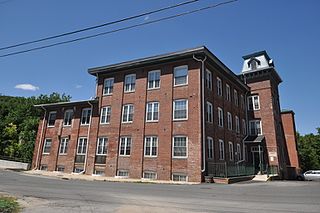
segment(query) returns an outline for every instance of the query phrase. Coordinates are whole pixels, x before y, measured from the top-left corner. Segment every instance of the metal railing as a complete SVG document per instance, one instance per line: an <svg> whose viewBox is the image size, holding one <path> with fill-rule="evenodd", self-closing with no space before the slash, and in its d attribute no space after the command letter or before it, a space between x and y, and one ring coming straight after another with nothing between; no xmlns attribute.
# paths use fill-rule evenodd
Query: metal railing
<svg viewBox="0 0 320 213"><path fill-rule="evenodd" d="M226 163L215 163L209 162L208 165L208 174L209 176L218 177L224 177L222 178L233 177L244 176L253 175L255 174L255 170L253 166L250 166L242 164L235 164L229 165L225 162Z"/></svg>

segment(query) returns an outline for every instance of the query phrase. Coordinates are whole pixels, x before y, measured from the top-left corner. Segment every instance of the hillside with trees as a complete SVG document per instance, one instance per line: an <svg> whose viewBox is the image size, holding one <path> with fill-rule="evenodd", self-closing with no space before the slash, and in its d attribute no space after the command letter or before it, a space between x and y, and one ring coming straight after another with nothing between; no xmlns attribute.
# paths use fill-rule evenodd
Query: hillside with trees
<svg viewBox="0 0 320 213"><path fill-rule="evenodd" d="M60 95L59 93L53 93L49 95L44 95L28 97L16 97L6 96L0 95L0 158L6 158L6 157L18 159L25 162L31 162L33 153L35 139L36 137L39 121L39 120L43 113L41 109L35 108L33 105L40 104L70 101L70 96L64 94Z"/></svg>

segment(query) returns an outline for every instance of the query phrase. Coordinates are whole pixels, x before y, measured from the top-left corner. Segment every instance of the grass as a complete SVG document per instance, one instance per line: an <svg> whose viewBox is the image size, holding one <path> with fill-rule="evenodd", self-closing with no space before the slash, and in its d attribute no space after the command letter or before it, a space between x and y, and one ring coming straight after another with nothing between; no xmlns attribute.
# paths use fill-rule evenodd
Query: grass
<svg viewBox="0 0 320 213"><path fill-rule="evenodd" d="M19 212L20 208L19 209L19 205L16 200L16 199L12 197L0 196L0 212L3 213L15 213Z"/></svg>

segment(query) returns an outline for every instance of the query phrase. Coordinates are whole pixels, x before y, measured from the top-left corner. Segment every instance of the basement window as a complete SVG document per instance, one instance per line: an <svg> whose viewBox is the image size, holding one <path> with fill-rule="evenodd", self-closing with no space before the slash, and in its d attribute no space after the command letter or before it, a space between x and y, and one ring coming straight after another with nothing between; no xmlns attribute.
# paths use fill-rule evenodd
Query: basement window
<svg viewBox="0 0 320 213"><path fill-rule="evenodd" d="M172 180L174 181L185 182L187 181L187 176L184 174L177 174L175 172L172 176Z"/></svg>

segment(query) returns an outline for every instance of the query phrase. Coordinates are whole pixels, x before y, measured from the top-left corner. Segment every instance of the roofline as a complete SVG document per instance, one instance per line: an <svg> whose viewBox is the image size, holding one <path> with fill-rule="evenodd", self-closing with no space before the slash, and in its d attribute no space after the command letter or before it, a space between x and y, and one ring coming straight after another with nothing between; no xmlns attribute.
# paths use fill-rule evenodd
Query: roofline
<svg viewBox="0 0 320 213"><path fill-rule="evenodd" d="M245 60L250 58L255 57L262 55L265 55L267 58L269 62L270 58L267 53L266 50L262 50L262 51L255 52L244 56L242 58Z"/></svg>
<svg viewBox="0 0 320 213"><path fill-rule="evenodd" d="M112 71L116 71L124 69L128 69L130 68L143 66L155 63L159 63L171 60L178 59L190 56L194 54L204 54L217 64L222 69L229 74L243 87L247 90L249 90L249 87L243 83L233 71L232 71L209 50L204 46L198 46L200 47L191 48L179 51L163 54L143 58L114 64L94 68L90 68L88 69L88 73L95 76L99 73L105 72L107 71L111 72Z"/></svg>
<svg viewBox="0 0 320 213"><path fill-rule="evenodd" d="M295 114L293 110L289 109L282 109L280 113L282 114L286 114L289 113L294 115Z"/></svg>
<svg viewBox="0 0 320 213"><path fill-rule="evenodd" d="M93 103L97 102L97 99L91 99L89 100L81 100L77 101L63 102L50 103L46 104L39 104L33 106L35 107L45 107L56 106L67 105L71 105L85 103Z"/></svg>

